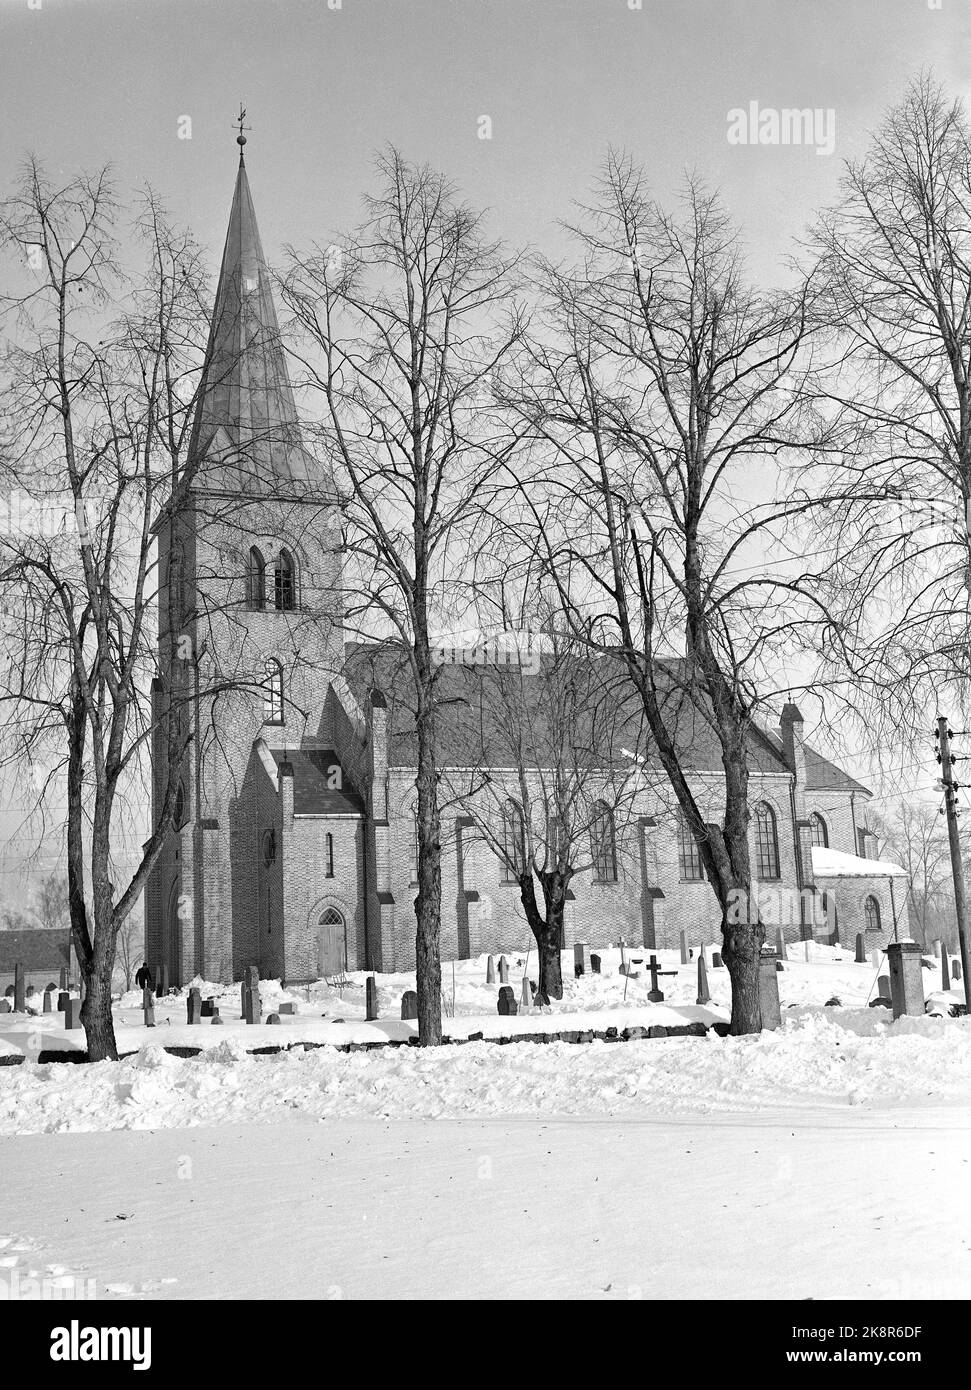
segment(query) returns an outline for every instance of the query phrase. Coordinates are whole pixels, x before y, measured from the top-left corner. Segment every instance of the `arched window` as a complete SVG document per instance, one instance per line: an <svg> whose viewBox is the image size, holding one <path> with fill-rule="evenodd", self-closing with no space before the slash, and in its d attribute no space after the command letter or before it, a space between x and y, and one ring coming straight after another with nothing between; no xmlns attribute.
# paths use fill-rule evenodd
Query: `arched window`
<svg viewBox="0 0 971 1390"><path fill-rule="evenodd" d="M679 877L685 881L701 881L704 876L700 848L683 815L678 816L678 839Z"/></svg>
<svg viewBox="0 0 971 1390"><path fill-rule="evenodd" d="M279 661L272 659L266 662L265 667L263 710L264 723L283 724L284 717L283 670Z"/></svg>
<svg viewBox="0 0 971 1390"><path fill-rule="evenodd" d="M617 878L616 841L613 812L605 802L599 800L594 806L591 827L591 845L594 880L598 882L615 882Z"/></svg>
<svg viewBox="0 0 971 1390"><path fill-rule="evenodd" d="M334 852L333 835L327 832L325 839L325 876L329 878L334 878Z"/></svg>
<svg viewBox="0 0 971 1390"><path fill-rule="evenodd" d="M828 829L825 821L819 813L813 813L809 818L811 842L812 846L823 847L828 847Z"/></svg>
<svg viewBox="0 0 971 1390"><path fill-rule="evenodd" d="M525 828L522 810L514 801L510 800L506 803L503 814L503 839L504 843L503 880L509 883L518 882L525 870L526 861Z"/></svg>
<svg viewBox="0 0 971 1390"><path fill-rule="evenodd" d="M262 610L265 606L266 594L265 562L261 551L254 545L250 550L248 555L246 573L246 603L249 608L255 610Z"/></svg>
<svg viewBox="0 0 971 1390"><path fill-rule="evenodd" d="M296 605L296 584L295 569L293 559L289 552L285 549L280 552L275 563L274 570L274 605L277 610L288 611L295 609Z"/></svg>
<svg viewBox="0 0 971 1390"><path fill-rule="evenodd" d="M876 897L868 896L864 903L864 924L866 933L879 933L881 929L880 907Z"/></svg>
<svg viewBox="0 0 971 1390"><path fill-rule="evenodd" d="M759 880L780 879L780 868L775 814L770 806L764 802L760 802L755 808L756 856L757 876Z"/></svg>

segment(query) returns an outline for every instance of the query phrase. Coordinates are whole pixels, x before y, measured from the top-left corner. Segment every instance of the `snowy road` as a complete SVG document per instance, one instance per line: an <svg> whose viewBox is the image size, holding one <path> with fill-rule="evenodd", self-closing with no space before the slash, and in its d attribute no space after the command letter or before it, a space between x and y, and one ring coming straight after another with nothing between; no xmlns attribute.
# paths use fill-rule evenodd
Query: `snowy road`
<svg viewBox="0 0 971 1390"><path fill-rule="evenodd" d="M55 1268L97 1280L98 1297L189 1298L543 1297L566 1298L951 1298L971 1296L971 1122L954 1108L836 1111L614 1119L312 1120L296 1114L268 1123L182 1129L26 1136L0 1139L0 1233L8 1254L0 1274Z"/></svg>

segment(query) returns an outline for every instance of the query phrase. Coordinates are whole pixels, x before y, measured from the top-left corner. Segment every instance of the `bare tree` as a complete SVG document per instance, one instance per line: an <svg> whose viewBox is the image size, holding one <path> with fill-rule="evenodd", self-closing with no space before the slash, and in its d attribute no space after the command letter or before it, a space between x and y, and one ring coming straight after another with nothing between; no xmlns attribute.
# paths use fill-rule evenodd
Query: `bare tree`
<svg viewBox="0 0 971 1390"><path fill-rule="evenodd" d="M936 807L927 804L901 800L888 817L869 811L868 819L877 836L879 855L900 864L907 872L908 892L907 903L910 925L917 931L921 943L926 946L948 911L953 917L953 895L950 888L950 860L946 829ZM956 937L956 925L952 923L952 934Z"/></svg>
<svg viewBox="0 0 971 1390"><path fill-rule="evenodd" d="M839 201L819 219L813 237L820 308L831 331L830 367L819 387L850 424L839 456L814 473L810 486L828 501L829 534L822 539L833 547L832 594L842 624L838 663L849 668L850 698L869 726L893 738L929 732L935 701L965 708L970 669L968 593L971 559L968 530L971 466L971 132L964 106L924 74L882 121L864 157L846 164Z"/></svg>
<svg viewBox="0 0 971 1390"><path fill-rule="evenodd" d="M760 1029L759 962L765 927L750 906L749 777L759 704L778 693L778 671L805 626L824 623L811 572L783 538L810 509L786 496L786 466L798 447L824 447L824 423L808 409L803 386L808 366L807 294L761 294L746 284L735 237L716 196L690 182L678 215L668 214L646 195L642 175L626 160L610 158L597 202L575 232L583 258L574 271L545 267L546 326L535 337L517 380L509 382L505 400L529 424L535 457L523 494L531 527L546 548L548 573L575 632L591 649L618 657L641 702L656 758L699 848L704 870L721 907L724 956L732 980L732 1032ZM721 762L719 785L706 802L690 775L685 720L701 720L716 738Z"/></svg>
<svg viewBox="0 0 971 1390"><path fill-rule="evenodd" d="M511 302L513 261L484 236L481 217L459 201L446 179L424 167L410 165L393 149L379 161L380 191L366 200L366 219L347 242L294 258L284 295L304 336L306 380L324 400L323 446L342 470L346 495L349 620L378 622L377 637L391 635L406 655L406 674L413 688L417 750L418 871L416 953L419 1035L423 1046L441 1042L440 920L441 912L441 839L436 668L432 660L436 615L453 610L456 580L470 537L478 491L503 446L503 428L491 406L489 379L520 331Z"/></svg>
<svg viewBox="0 0 971 1390"><path fill-rule="evenodd" d="M68 883L65 875L53 872L43 879L36 893L36 912L42 926L49 930L59 930L68 926L70 917L68 905Z"/></svg>
<svg viewBox="0 0 971 1390"><path fill-rule="evenodd" d="M19 190L0 210L0 235L14 288L2 300L14 330L5 353L2 393L6 478L17 485L19 513L0 537L0 578L16 599L0 698L5 720L5 756L43 769L43 791L66 804L68 902L73 943L86 988L82 1016L91 1060L116 1057L111 1008L111 982L119 929L134 907L174 819L180 773L192 731L176 691L154 726L147 693L157 660L150 614L158 576L157 533L181 507L186 477L180 470L205 331L199 255L190 237L170 228L156 200L147 194L136 228L147 269L133 281L122 275L115 256L116 200L106 171L56 184L31 160ZM153 737L163 805L131 873L122 872L117 843ZM173 611L162 619L178 631ZM170 606L178 601L170 583Z"/></svg>
<svg viewBox="0 0 971 1390"><path fill-rule="evenodd" d="M144 949L143 923L138 912L133 912L119 925L117 943L117 957L118 965L124 978L124 987L126 991L132 990L134 977L139 967L139 961L142 957Z"/></svg>

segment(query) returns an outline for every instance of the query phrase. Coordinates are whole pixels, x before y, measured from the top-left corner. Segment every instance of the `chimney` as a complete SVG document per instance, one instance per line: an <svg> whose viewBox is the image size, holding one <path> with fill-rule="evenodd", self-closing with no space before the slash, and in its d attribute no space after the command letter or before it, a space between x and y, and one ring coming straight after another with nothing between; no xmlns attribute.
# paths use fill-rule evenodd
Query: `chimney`
<svg viewBox="0 0 971 1390"><path fill-rule="evenodd" d="M805 782L804 721L798 708L790 701L784 706L780 721L782 747L784 760L791 771L795 774L797 790L804 792Z"/></svg>

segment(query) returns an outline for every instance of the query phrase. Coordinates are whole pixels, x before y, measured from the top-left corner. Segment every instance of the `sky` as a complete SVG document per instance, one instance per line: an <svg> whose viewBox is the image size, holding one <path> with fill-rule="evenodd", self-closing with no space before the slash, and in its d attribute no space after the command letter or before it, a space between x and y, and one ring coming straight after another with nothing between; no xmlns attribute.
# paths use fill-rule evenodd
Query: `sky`
<svg viewBox="0 0 971 1390"><path fill-rule="evenodd" d="M970 0L275 0L0 0L0 195L11 189L28 150L56 176L111 163L123 194L149 182L161 194L176 222L189 224L218 267L237 161L234 118L241 100L247 109L247 166L266 254L279 265L285 245L329 244L358 219L377 153L391 141L408 157L447 171L472 204L490 210L492 231L512 244L562 256L569 245L560 225L589 194L608 147L623 149L643 165L650 187L667 202L690 168L720 189L743 237L752 273L768 285L785 278L787 261L815 210L836 196L842 160L859 157L881 115L922 68L930 68L958 96L971 92ZM805 144L730 144L729 111L759 108L812 108L835 137L831 154Z"/></svg>

